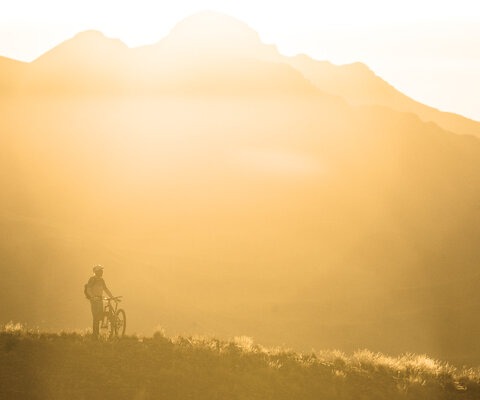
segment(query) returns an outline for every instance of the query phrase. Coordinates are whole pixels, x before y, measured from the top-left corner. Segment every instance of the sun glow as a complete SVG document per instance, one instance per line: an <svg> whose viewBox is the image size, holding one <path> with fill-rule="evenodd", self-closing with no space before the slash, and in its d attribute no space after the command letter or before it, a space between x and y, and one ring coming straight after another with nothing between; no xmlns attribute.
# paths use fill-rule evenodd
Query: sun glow
<svg viewBox="0 0 480 400"><path fill-rule="evenodd" d="M34 32L45 31L46 38L55 32L59 40L80 30L97 29L109 36L119 38L131 47L139 46L157 41L168 33L178 21L190 15L201 11L210 10L226 13L244 21L250 25L269 41L279 43L278 38L284 39L288 37L294 42L325 29L334 28L348 31L360 27L367 27L426 21L443 21L476 22L480 16L480 8L472 8L470 0L456 1L454 7L445 3L426 1L421 2L410 0L403 2L401 6L393 7L391 3L377 0L370 0L359 3L352 0L345 0L326 4L304 0L278 3L252 1L184 0L162 4L151 0L127 1L117 1L107 0L100 2L91 0L73 1L48 0L40 2L29 0L20 0L4 6L0 15L0 42L2 46L15 37L5 37L4 33L16 31L18 42L24 41L21 36L31 37ZM22 58L29 58L38 48L30 48L26 47L18 52L25 54Z"/></svg>

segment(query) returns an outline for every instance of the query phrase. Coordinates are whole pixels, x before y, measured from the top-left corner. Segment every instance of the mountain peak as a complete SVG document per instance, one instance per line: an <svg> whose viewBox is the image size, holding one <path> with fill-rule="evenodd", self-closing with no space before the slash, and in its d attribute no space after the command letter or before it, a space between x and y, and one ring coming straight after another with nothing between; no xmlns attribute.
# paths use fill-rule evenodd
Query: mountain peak
<svg viewBox="0 0 480 400"><path fill-rule="evenodd" d="M256 31L251 28L245 23L235 18L225 14L211 11L204 11L192 15L179 22L172 31L170 35L179 36L187 35L190 40L192 34L203 39L218 39L216 35L221 34L226 35L225 39L230 40L246 40L258 42L260 40Z"/></svg>
<svg viewBox="0 0 480 400"><path fill-rule="evenodd" d="M215 53L225 55L243 56L265 50L266 45L262 43L257 32L245 23L233 17L221 13L209 11L205 11L197 13L186 18L177 24L166 38L162 41L163 45L168 45L169 47L182 48L185 52L204 53L202 54Z"/></svg>
<svg viewBox="0 0 480 400"><path fill-rule="evenodd" d="M88 30L79 33L69 40L65 41L62 45L73 47L88 48L101 50L103 48L116 48L118 49L127 47L120 39L108 37L100 31L94 30Z"/></svg>
<svg viewBox="0 0 480 400"><path fill-rule="evenodd" d="M88 30L77 33L72 39L74 40L89 41L103 40L108 39L101 31L90 29L92 30Z"/></svg>
<svg viewBox="0 0 480 400"><path fill-rule="evenodd" d="M128 47L120 40L107 37L102 32L95 30L88 30L79 33L67 40L43 55L36 60L48 60L69 58L72 60L78 61L79 57L83 59L88 58L96 59L103 58L107 55L111 56L114 54L119 54Z"/></svg>

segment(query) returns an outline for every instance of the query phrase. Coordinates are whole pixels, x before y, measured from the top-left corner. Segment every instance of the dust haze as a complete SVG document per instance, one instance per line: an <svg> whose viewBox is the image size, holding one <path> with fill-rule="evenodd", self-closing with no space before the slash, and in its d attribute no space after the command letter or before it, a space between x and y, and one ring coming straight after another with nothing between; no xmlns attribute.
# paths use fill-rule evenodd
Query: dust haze
<svg viewBox="0 0 480 400"><path fill-rule="evenodd" d="M160 325L169 333L204 334L227 338L245 334L266 345L284 344L299 350L338 348L348 352L363 348L395 355L407 352L425 353L457 363L479 364L480 352L476 345L480 324L477 317L480 300L478 264L480 253L480 123L417 103L382 80L361 63L339 66L305 57L285 57L261 42L254 31L229 17L207 13L188 18L156 45L132 49L97 32L83 32L29 64L0 58L0 269L1 323L16 321L49 330L84 329L90 325L89 307L81 292L95 262L103 264L109 287L116 295L123 295L131 332L150 334Z"/></svg>

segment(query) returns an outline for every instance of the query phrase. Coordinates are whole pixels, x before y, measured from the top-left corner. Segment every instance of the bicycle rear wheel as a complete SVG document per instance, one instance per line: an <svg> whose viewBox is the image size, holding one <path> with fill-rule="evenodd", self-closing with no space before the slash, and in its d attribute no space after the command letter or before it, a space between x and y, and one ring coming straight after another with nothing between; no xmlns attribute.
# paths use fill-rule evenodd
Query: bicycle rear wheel
<svg viewBox="0 0 480 400"><path fill-rule="evenodd" d="M115 315L115 336L119 337L123 337L125 333L126 327L126 315L124 310L122 309L118 309Z"/></svg>

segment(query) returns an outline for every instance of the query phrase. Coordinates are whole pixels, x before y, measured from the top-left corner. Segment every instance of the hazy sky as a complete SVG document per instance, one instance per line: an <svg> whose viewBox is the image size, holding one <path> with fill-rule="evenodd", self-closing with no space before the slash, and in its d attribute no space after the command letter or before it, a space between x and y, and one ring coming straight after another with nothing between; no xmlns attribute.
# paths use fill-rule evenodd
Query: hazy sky
<svg viewBox="0 0 480 400"><path fill-rule="evenodd" d="M17 0L8 2L4 0L0 3L0 55L28 61L32 60L50 48L80 31L88 29L98 29L108 36L120 38L131 47L156 42L167 34L178 21L198 11L211 10L223 12L243 20L258 32L264 42L276 44L282 54L306 53L317 59L326 59L338 64L359 61L366 63L380 76L403 92L417 100L440 109L459 113L480 121L480 6L477 0L414 0L392 1L383 0L277 1L179 0L167 2L144 0L82 0L77 1L55 0Z"/></svg>

